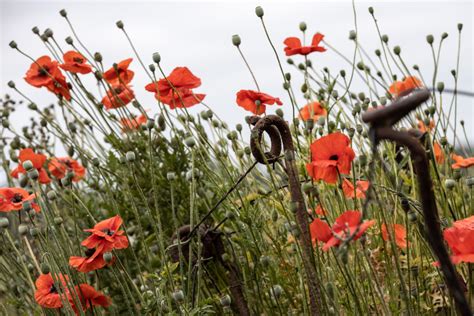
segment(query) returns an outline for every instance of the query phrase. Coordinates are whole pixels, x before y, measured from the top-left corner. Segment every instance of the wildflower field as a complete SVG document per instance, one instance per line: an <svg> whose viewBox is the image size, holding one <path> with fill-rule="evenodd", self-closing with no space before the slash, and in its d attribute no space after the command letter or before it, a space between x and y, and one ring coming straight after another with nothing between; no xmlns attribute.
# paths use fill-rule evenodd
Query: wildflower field
<svg viewBox="0 0 474 316"><path fill-rule="evenodd" d="M324 34L309 32L306 22L288 30L288 38L274 38L263 8L255 7L255 17L261 25L262 49L278 63L281 87L278 95L266 93L245 52L245 38L230 34L228 44L235 46L235 58L248 72L248 87L235 87L234 111L242 123L229 127L206 102L206 95L220 91L206 91L200 86L206 75L182 65L171 65L158 53L142 57L122 20L115 23L124 37L123 60L113 60L87 48L74 24L74 13L61 10L58 15L71 35L64 40L56 38L53 29L32 28L33 36L44 44L47 54L24 50L22 44L11 40L9 47L24 57L24 78L11 78L0 101L0 156L4 177L0 191L0 315L455 315L472 315L474 304L474 156L465 127L472 122L458 113L458 96L473 96L473 92L458 88L459 59L451 61L451 81L438 80L439 60L446 37L456 38L459 48L464 24L455 25L457 33L426 36L419 53L433 59L434 71L426 72L403 55L403 48L392 44L377 22L376 8L368 7L380 47L373 52L366 52L358 39L357 25L348 35L354 54L347 57L327 42ZM24 83L57 96L55 105L35 103L35 95L22 90ZM341 69L330 69L314 61L322 54L338 54L345 63ZM9 117L20 109L31 116L28 126L17 126ZM155 103L144 102L137 97L138 89L154 95ZM137 76L148 79L146 87L133 84ZM284 51L276 49L275 42L284 43Z"/></svg>

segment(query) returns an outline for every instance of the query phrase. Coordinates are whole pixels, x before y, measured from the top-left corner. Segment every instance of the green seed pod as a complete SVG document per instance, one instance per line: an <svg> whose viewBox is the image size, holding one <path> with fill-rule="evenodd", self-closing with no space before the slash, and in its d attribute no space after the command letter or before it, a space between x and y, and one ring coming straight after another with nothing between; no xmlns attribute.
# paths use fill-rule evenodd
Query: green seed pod
<svg viewBox="0 0 474 316"><path fill-rule="evenodd" d="M155 125L155 121L151 119L148 119L146 124L146 128L149 130L153 129L153 128Z"/></svg>
<svg viewBox="0 0 474 316"><path fill-rule="evenodd" d="M30 229L30 235L34 237L40 234L40 230L38 228L34 227Z"/></svg>
<svg viewBox="0 0 474 316"><path fill-rule="evenodd" d="M351 30L349 33L349 39L351 40L355 40L357 38L357 34L355 30Z"/></svg>
<svg viewBox="0 0 474 316"><path fill-rule="evenodd" d="M67 38L66 36L65 42L70 45L73 45L73 41L72 37L68 36Z"/></svg>
<svg viewBox="0 0 474 316"><path fill-rule="evenodd" d="M101 54L100 52L96 52L95 54L94 52L94 60L97 62L101 63L103 59Z"/></svg>
<svg viewBox="0 0 474 316"><path fill-rule="evenodd" d="M433 34L432 36L431 34L426 36L426 40L430 45L433 44L434 40Z"/></svg>
<svg viewBox="0 0 474 316"><path fill-rule="evenodd" d="M453 176L454 180L458 180L461 179L462 176L461 171L460 169L454 169L453 172Z"/></svg>
<svg viewBox="0 0 474 316"><path fill-rule="evenodd" d="M3 217L1 218L0 219L0 228L8 228L9 226L9 219L7 217Z"/></svg>
<svg viewBox="0 0 474 316"><path fill-rule="evenodd" d="M469 177L471 178L467 178L466 181L466 185L470 188L472 188L474 185L474 177Z"/></svg>
<svg viewBox="0 0 474 316"><path fill-rule="evenodd" d="M314 186L313 185L311 182L306 182L302 184L302 191L307 194L311 192Z"/></svg>
<svg viewBox="0 0 474 316"><path fill-rule="evenodd" d="M173 300L179 303L180 302L184 301L184 295L183 291L179 290L174 292L173 291L172 296Z"/></svg>
<svg viewBox="0 0 474 316"><path fill-rule="evenodd" d="M458 31L461 31L463 27L463 24L462 23L458 23L457 25Z"/></svg>
<svg viewBox="0 0 474 316"><path fill-rule="evenodd" d="M135 153L131 151L129 151L127 152L125 157L126 157L127 162L134 162L136 158L136 157Z"/></svg>
<svg viewBox="0 0 474 316"><path fill-rule="evenodd" d="M124 27L124 23L120 20L116 22L116 25L119 29L123 29Z"/></svg>
<svg viewBox="0 0 474 316"><path fill-rule="evenodd" d="M445 85L444 87L444 82L438 82L437 85L437 89L439 93L442 93L444 91Z"/></svg>
<svg viewBox="0 0 474 316"><path fill-rule="evenodd" d="M307 28L307 24L304 22L300 22L299 27L299 29L303 32L305 32Z"/></svg>
<svg viewBox="0 0 474 316"><path fill-rule="evenodd" d="M22 176L20 179L20 187L24 188L25 187L28 185L28 180L29 180L27 176Z"/></svg>
<svg viewBox="0 0 474 316"><path fill-rule="evenodd" d="M32 32L37 35L40 33L38 32L40 32L38 27L36 26L32 28Z"/></svg>
<svg viewBox="0 0 474 316"><path fill-rule="evenodd" d="M256 12L257 17L262 18L264 15L264 11L262 7L261 6L257 6L255 9L255 14Z"/></svg>
<svg viewBox="0 0 474 316"><path fill-rule="evenodd" d="M184 140L184 141L186 145L187 146L191 148L193 148L196 144L196 142L194 138L193 137L189 137Z"/></svg>
<svg viewBox="0 0 474 316"><path fill-rule="evenodd" d="M236 34L232 36L232 44L237 47L239 47L241 43L241 39L239 35Z"/></svg>
<svg viewBox="0 0 474 316"><path fill-rule="evenodd" d="M62 17L67 17L67 11L65 9L61 9L59 12Z"/></svg>
<svg viewBox="0 0 474 316"><path fill-rule="evenodd" d="M291 86L290 86L289 82L285 82L283 83L283 87L285 90L289 90Z"/></svg>
<svg viewBox="0 0 474 316"><path fill-rule="evenodd" d="M25 170L28 171L32 170L34 167L33 163L29 160L27 160L23 162L22 165Z"/></svg>
<svg viewBox="0 0 474 316"><path fill-rule="evenodd" d="M112 261L113 257L112 253L110 252L106 252L103 254L103 258L106 263L110 263Z"/></svg>
<svg viewBox="0 0 474 316"><path fill-rule="evenodd" d="M32 169L28 171L27 170L27 175L29 179L33 180L37 180L39 177L39 173L37 169Z"/></svg>
<svg viewBox="0 0 474 316"><path fill-rule="evenodd" d="M412 210L411 210L407 213L408 219L409 221L413 223L417 221L417 217L418 217L416 212Z"/></svg>
<svg viewBox="0 0 474 316"><path fill-rule="evenodd" d="M41 263L40 269L42 274L46 274L50 273L50 267L46 262L42 262L44 263Z"/></svg>
<svg viewBox="0 0 474 316"><path fill-rule="evenodd" d="M383 36L381 37L383 42L386 43L388 43L389 39L388 35L384 34L385 35L381 35Z"/></svg>
<svg viewBox="0 0 474 316"><path fill-rule="evenodd" d="M374 13L374 11L373 7L369 7L368 10L371 15L375 14Z"/></svg>
<svg viewBox="0 0 474 316"><path fill-rule="evenodd" d="M22 205L22 210L26 212L30 211L32 208L32 206L31 201L24 201Z"/></svg>
<svg viewBox="0 0 474 316"><path fill-rule="evenodd" d="M11 41L9 44L9 46L13 49L17 49L18 46L16 42L15 41Z"/></svg>
<svg viewBox="0 0 474 316"><path fill-rule="evenodd" d="M393 49L394 54L398 56L399 54L400 56L401 50L400 46L395 46Z"/></svg>
<svg viewBox="0 0 474 316"><path fill-rule="evenodd" d="M443 40L447 38L448 37L448 33L444 32L443 34L442 32L441 39Z"/></svg>
<svg viewBox="0 0 474 316"><path fill-rule="evenodd" d="M7 84L10 88L14 89L15 87L15 83L11 80L10 81L9 80Z"/></svg>
<svg viewBox="0 0 474 316"><path fill-rule="evenodd" d="M52 37L54 33L53 32L50 28L46 28L48 29L45 29L44 34L47 38L51 38Z"/></svg>
<svg viewBox="0 0 474 316"><path fill-rule="evenodd" d="M159 64L161 60L161 56L158 52L154 52L156 53L153 53L152 58L153 61L157 64Z"/></svg>

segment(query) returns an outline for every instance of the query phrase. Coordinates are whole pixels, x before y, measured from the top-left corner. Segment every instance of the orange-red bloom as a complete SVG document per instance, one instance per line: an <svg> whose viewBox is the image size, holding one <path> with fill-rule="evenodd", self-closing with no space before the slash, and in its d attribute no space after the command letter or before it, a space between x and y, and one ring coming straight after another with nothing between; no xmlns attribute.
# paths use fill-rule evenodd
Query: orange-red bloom
<svg viewBox="0 0 474 316"><path fill-rule="evenodd" d="M61 179L65 177L68 171L73 171L74 173L73 181L76 182L80 181L85 176L86 170L80 163L73 159L69 157L55 157L50 160L48 167L51 174L58 179Z"/></svg>
<svg viewBox="0 0 474 316"><path fill-rule="evenodd" d="M316 51L318 52L322 52L326 51L326 48L319 46L320 42L324 39L324 34L317 33L312 37L312 42L310 46L302 46L300 39L296 37L290 37L285 39L284 43L286 46L284 49L286 56L289 56L297 54L302 55L307 55L311 53Z"/></svg>
<svg viewBox="0 0 474 316"><path fill-rule="evenodd" d="M312 161L306 165L307 170L310 176L317 180L322 180L328 183L337 183L338 173L342 174L350 174L351 163L355 156L355 154L351 147L349 146L350 140L347 136L339 132L336 132L320 138L312 143L311 146Z"/></svg>
<svg viewBox="0 0 474 316"><path fill-rule="evenodd" d="M62 302L68 298L64 294L68 293L66 282L68 281L68 277L60 274L55 277L59 279L60 285L54 282L53 278L50 273L47 274L41 274L35 282L36 288L35 294L34 294L36 302L43 307L48 308L60 308L64 306ZM64 293L59 295L58 287L59 285ZM60 295L62 295L62 301Z"/></svg>
<svg viewBox="0 0 474 316"><path fill-rule="evenodd" d="M395 243L400 249L404 249L407 247L406 232L406 231L404 226L399 224L393 224L393 233L395 237ZM381 229L382 237L385 241L389 241L390 240L390 236L386 225L382 223Z"/></svg>
<svg viewBox="0 0 474 316"><path fill-rule="evenodd" d="M161 102L170 106L171 109L180 108L185 108L190 107L199 103L205 98L206 94L194 94L191 89L198 88L201 84L201 79L197 77L186 67L176 67L168 77L161 79L156 82L152 82L145 86L145 90L155 93L155 98Z"/></svg>
<svg viewBox="0 0 474 316"><path fill-rule="evenodd" d="M23 162L28 161L28 160L32 162L34 168L38 170L39 174L38 181L43 184L47 184L51 182L51 180L48 175L43 166L47 159L45 155L41 154L36 154L31 148L21 149L19 155L19 163L17 167L11 171L11 176L18 179L19 174L25 174L26 170L22 167Z"/></svg>
<svg viewBox="0 0 474 316"><path fill-rule="evenodd" d="M119 229L123 221L119 215L113 217L100 222L95 225L93 229L87 229L83 231L93 233L80 244L86 247L91 249L96 248L95 252L90 256L88 260L92 261L98 256L105 252L109 252L114 249L122 249L127 248L129 244L128 240L126 236L124 236L124 231Z"/></svg>
<svg viewBox="0 0 474 316"><path fill-rule="evenodd" d="M27 191L23 189L19 188L0 188L0 212L4 212L17 211L22 209L23 203L27 201L31 202L31 207L39 213L40 209L39 205L34 202L36 196L35 194L31 194Z"/></svg>
<svg viewBox="0 0 474 316"><path fill-rule="evenodd" d="M70 88L65 78L61 72L57 61L53 61L49 56L42 56L32 63L24 79L31 85L35 87L46 87L50 91L58 95L64 97L67 101L71 100L71 96L69 92Z"/></svg>
<svg viewBox="0 0 474 316"><path fill-rule="evenodd" d="M473 165L474 165L474 157L462 158L464 157L454 154L451 155L452 159L456 162L452 164L452 168L455 169L463 168L467 168Z"/></svg>
<svg viewBox="0 0 474 316"><path fill-rule="evenodd" d="M131 119L126 118L122 118L120 121L122 128L122 132L126 132L131 130L135 130L139 129L142 125L147 123L148 119L148 117L144 115L140 115Z"/></svg>
<svg viewBox="0 0 474 316"><path fill-rule="evenodd" d="M49 91L54 93L56 96L61 97L69 101L71 100L70 87L62 73L58 70L56 74L52 83L46 87Z"/></svg>
<svg viewBox="0 0 474 316"><path fill-rule="evenodd" d="M128 68L133 59L129 58L118 63L116 68L112 67L103 74L103 78L110 84L114 86L119 85L125 85L129 84L132 80L134 76L134 72Z"/></svg>
<svg viewBox="0 0 474 316"><path fill-rule="evenodd" d="M408 76L402 81L396 81L390 86L389 91L392 95L396 97L405 95L411 92L412 90L423 86L422 82L417 77L413 76Z"/></svg>
<svg viewBox="0 0 474 316"><path fill-rule="evenodd" d="M88 74L88 73L92 72L92 68L91 65L87 64L84 56L78 52L74 51L68 51L63 55L64 63L60 65L61 68L72 73Z"/></svg>
<svg viewBox="0 0 474 316"><path fill-rule="evenodd" d="M97 255L95 258L91 258L94 253L95 253L95 249L87 249L85 252L86 257L72 256L69 259L69 265L74 268L80 272L86 273L92 271L100 269L107 265L107 264L103 258L102 254Z"/></svg>
<svg viewBox="0 0 474 316"><path fill-rule="evenodd" d="M452 227L445 229L443 234L445 239L453 254L451 257L453 264L457 264L463 262L467 262L474 263L474 216L454 222Z"/></svg>
<svg viewBox="0 0 474 316"><path fill-rule="evenodd" d="M311 118L315 121L317 121L320 116L325 116L327 115L327 111L323 108L319 102L315 101L310 103L306 105L302 108L301 109L299 113L302 120L306 121Z"/></svg>
<svg viewBox="0 0 474 316"><path fill-rule="evenodd" d="M237 94L236 101L238 105L246 110L258 115L265 113L266 109L266 105L272 105L276 103L278 106L283 104L279 98L276 98L264 93L251 90L240 90Z"/></svg>
<svg viewBox="0 0 474 316"><path fill-rule="evenodd" d="M318 218L315 219L310 225L310 231L313 242L320 241L324 243L323 250L326 251L332 247L337 246L341 243L341 241L355 234L353 240L357 240L364 234L366 230L374 224L376 220L371 220L360 222L362 215L359 211L350 210L345 212L336 219L332 229L330 227L327 223Z"/></svg>
<svg viewBox="0 0 474 316"><path fill-rule="evenodd" d="M107 91L107 95L101 101L104 105L107 110L119 108L124 106L131 102L135 97L134 93L130 86L120 85L116 85L111 88L112 89Z"/></svg>
<svg viewBox="0 0 474 316"><path fill-rule="evenodd" d="M99 306L106 307L110 306L111 302L110 297L106 296L101 292L96 290L91 286L87 284L80 284L79 286L75 286L75 291L77 294L81 303L83 311L85 311L90 308L94 306ZM74 311L75 309L76 314L79 314L77 307L73 304ZM74 298L70 295L70 302Z"/></svg>
<svg viewBox="0 0 474 316"><path fill-rule="evenodd" d="M445 158L445 156L443 150L439 144L440 143L434 142L433 145L433 150L435 159L438 164L442 164L444 162Z"/></svg>
<svg viewBox="0 0 474 316"><path fill-rule="evenodd" d="M356 181L356 187L354 188L353 182L347 179L344 179L342 184L342 188L344 193L346 197L351 198L364 198L366 197L365 192L368 190L370 183L369 181L361 180Z"/></svg>

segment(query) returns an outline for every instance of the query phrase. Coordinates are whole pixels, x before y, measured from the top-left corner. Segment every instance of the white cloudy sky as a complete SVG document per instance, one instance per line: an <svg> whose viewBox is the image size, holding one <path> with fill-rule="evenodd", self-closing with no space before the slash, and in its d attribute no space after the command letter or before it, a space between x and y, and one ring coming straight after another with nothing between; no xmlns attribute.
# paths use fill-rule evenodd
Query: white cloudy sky
<svg viewBox="0 0 474 316"><path fill-rule="evenodd" d="M30 29L37 25L41 30L50 27L61 44L71 33L65 21L58 13L60 9L65 8L80 37L90 50L102 52L106 66L134 55L123 35L114 25L117 20L122 20L146 64L151 63L152 52L160 52L166 73L178 66L187 66L202 79L203 85L195 91L207 94L206 102L232 126L243 121L246 114L235 105L235 92L241 89L254 88L251 78L231 41L232 34L239 34L242 38L242 48L256 74L262 90L283 100L286 108L290 108L289 101L281 87L282 81L273 53L266 40L258 18L254 14L255 5L262 5L265 10L265 19L271 35L283 59L283 38L290 36L299 36L299 21L307 21L309 33L319 31L326 35L326 40L347 55L351 55L353 46L348 39L348 31L355 28L351 1L311 2L286 1L282 2L226 1L216 2L186 1L163 2L155 1L39 1L0 0L1 21L0 26L0 93L11 92L5 83L13 79L17 86L40 105L46 105L55 100L49 92L31 87L22 79L30 63L27 59L8 47L9 40L15 40L21 49L34 57L47 54L47 50ZM389 34L391 44L402 46L402 55L409 65L418 64L427 78L431 76L433 65L430 49L425 40L426 34L434 34L437 43L442 32L449 33L441 55L439 75L448 88L452 86L452 78L449 72L455 67L457 48L457 23L464 23L461 56L460 89L474 91L473 74L473 5L471 1L405 1L401 2L373 1L356 1L359 37L366 50L372 55L379 42L374 24L367 10L368 6L373 6L383 33ZM133 83L137 96L145 107L154 108L154 97L142 88L149 81L135 58L131 68L137 72ZM330 51L312 56L313 63L316 68L329 67L334 73L351 67ZM460 109L465 119L474 117L474 101L468 98L460 98ZM26 121L24 109L20 108L15 115L14 122L20 124ZM474 130L471 125L469 134Z"/></svg>

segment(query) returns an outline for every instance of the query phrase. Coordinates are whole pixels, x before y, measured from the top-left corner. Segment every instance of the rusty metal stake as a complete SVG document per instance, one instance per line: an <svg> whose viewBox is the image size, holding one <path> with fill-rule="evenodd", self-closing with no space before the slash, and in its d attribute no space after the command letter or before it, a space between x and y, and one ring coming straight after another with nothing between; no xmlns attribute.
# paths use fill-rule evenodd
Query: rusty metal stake
<svg viewBox="0 0 474 316"><path fill-rule="evenodd" d="M250 143L252 153L257 162L264 164L275 163L278 159L283 145L285 160L285 167L288 178L289 186L292 202L296 207L296 218L300 231L298 238L302 248L302 258L309 292L310 308L311 315L321 315L322 305L321 289L319 288L317 274L315 268L312 242L308 222L308 215L302 193L295 160L294 147L291 133L287 123L281 117L274 115L268 115L264 117L253 116L247 118L247 122L254 126ZM265 132L269 135L271 143L271 147L270 152L263 153L261 143L263 132Z"/></svg>
<svg viewBox="0 0 474 316"><path fill-rule="evenodd" d="M439 262L446 283L458 311L462 315L472 315L470 308L461 285L457 277L456 271L451 261L448 253L445 247L439 221L439 215L437 209L432 182L429 170L429 162L424 147L416 137L410 132L393 130L392 126L424 102L430 98L430 92L426 89L416 90L407 96L396 100L389 106L376 110L364 113L361 120L371 125L369 133L375 149L381 140L387 140L392 141L409 149L416 173L424 217L428 241L432 250Z"/></svg>

